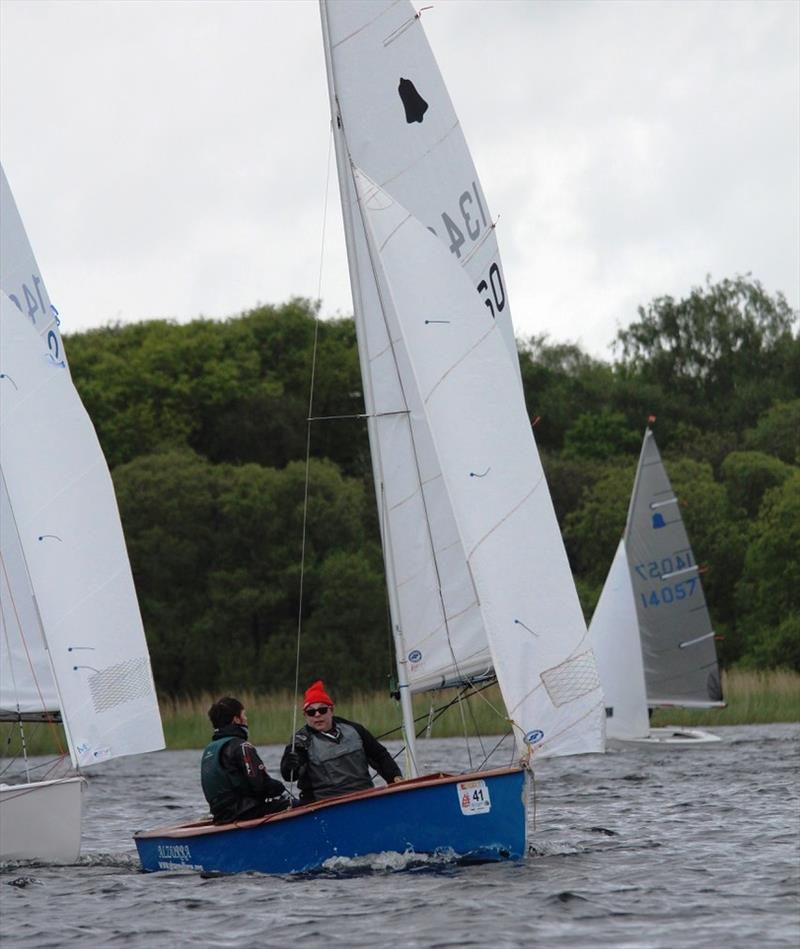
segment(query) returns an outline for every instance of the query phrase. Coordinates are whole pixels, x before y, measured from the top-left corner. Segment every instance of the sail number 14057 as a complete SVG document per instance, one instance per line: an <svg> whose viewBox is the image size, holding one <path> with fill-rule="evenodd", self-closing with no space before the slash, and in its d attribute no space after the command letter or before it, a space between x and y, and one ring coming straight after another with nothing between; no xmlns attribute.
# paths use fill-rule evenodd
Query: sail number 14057
<svg viewBox="0 0 800 949"><path fill-rule="evenodd" d="M462 815L469 816L482 813L488 813L491 809L491 801L488 787L484 779L457 783L457 788Z"/></svg>

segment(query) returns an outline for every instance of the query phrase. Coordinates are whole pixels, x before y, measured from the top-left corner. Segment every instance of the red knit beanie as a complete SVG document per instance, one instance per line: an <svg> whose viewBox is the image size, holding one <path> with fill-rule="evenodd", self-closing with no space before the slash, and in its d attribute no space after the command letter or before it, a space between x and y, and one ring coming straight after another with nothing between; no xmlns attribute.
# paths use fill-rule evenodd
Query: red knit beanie
<svg viewBox="0 0 800 949"><path fill-rule="evenodd" d="M332 700L325 690L322 680L317 680L305 691L304 695L303 710L315 703L325 704L331 706L334 704Z"/></svg>

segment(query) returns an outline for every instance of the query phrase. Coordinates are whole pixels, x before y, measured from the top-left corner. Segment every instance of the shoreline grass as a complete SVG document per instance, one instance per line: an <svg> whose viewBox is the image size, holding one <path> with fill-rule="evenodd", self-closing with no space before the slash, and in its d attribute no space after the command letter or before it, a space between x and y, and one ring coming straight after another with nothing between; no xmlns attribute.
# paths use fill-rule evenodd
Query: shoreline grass
<svg viewBox="0 0 800 949"><path fill-rule="evenodd" d="M728 704L726 708L709 710L657 709L652 716L652 726L676 725L712 727L716 726L800 722L800 673L782 669L765 671L733 669L722 673L723 689ZM443 708L456 697L455 689L414 697L414 708L419 730L426 729L423 736L439 738L480 734L486 736L503 734L509 730L499 690L495 684L467 702L454 704L437 718L430 710ZM251 738L258 746L288 743L293 727L298 728L304 723L300 711L294 719L295 700L289 690L267 694L245 692L237 695L247 708ZM197 696L161 698L160 704L168 750L202 749L210 739L211 730L206 711L218 696L204 693ZM343 698L336 706L337 714L362 723L383 740L400 738L400 704L384 693L362 693ZM58 754L54 729L50 726L25 726L28 755ZM21 749L18 725L6 724L1 732L0 758L18 757Z"/></svg>

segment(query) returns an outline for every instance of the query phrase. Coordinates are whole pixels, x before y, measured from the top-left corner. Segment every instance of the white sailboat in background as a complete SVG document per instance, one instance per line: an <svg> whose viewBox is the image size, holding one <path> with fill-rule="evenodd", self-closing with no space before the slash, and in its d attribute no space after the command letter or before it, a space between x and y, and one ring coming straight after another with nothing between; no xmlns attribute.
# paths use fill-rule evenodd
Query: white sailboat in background
<svg viewBox="0 0 800 949"><path fill-rule="evenodd" d="M658 747L702 744L719 740L718 736L699 729L663 727L650 728L649 713L655 707L724 708L713 630L696 562L685 530L678 503L663 464L650 427L645 432L625 528L589 628L607 704L607 735L610 743Z"/></svg>
<svg viewBox="0 0 800 949"><path fill-rule="evenodd" d="M446 852L471 861L521 857L525 851L525 771L534 756L603 752L605 713L594 656L525 407L513 329L494 228L464 137L414 7L407 0L323 1L320 8L362 379L397 661L407 759L406 782L329 799L252 822L214 827L205 822L138 833L135 838L144 870L189 866L208 870L282 872L320 867L327 858L397 850L416 853ZM513 766L461 774L420 776L410 693L482 682L496 674L514 737Z"/></svg>
<svg viewBox="0 0 800 949"><path fill-rule="evenodd" d="M0 694L0 720L8 722L63 721L72 773L47 780L31 780L27 769L24 783L0 785L0 859L33 859L60 862L75 861L80 851L82 795L86 783L79 771L110 759L164 748L164 739L150 662L111 478L94 430L71 379L56 318L4 172L0 169Z"/></svg>

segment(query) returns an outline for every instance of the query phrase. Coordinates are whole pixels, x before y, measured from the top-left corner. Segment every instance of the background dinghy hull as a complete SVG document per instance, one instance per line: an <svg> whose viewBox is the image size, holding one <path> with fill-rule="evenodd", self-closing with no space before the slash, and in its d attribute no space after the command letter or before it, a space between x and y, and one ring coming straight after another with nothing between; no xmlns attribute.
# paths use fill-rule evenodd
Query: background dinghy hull
<svg viewBox="0 0 800 949"><path fill-rule="evenodd" d="M0 786L0 860L33 860L57 863L75 863L80 853L83 795L86 788L86 780L79 776L25 784Z"/></svg>
<svg viewBox="0 0 800 949"><path fill-rule="evenodd" d="M525 822L526 772L517 768L460 775L432 775L388 787L361 792L277 814L267 819L220 826L204 822L137 833L134 837L144 871L187 869L228 873L242 872L287 873L319 870L328 859L389 852L428 854L455 854L460 861L485 862L522 858L526 850Z"/></svg>
<svg viewBox="0 0 800 949"><path fill-rule="evenodd" d="M662 750L666 748L684 748L717 743L721 741L719 736L701 729L683 728L676 726L651 728L648 736L628 739L608 739L608 747L613 750L640 749Z"/></svg>

